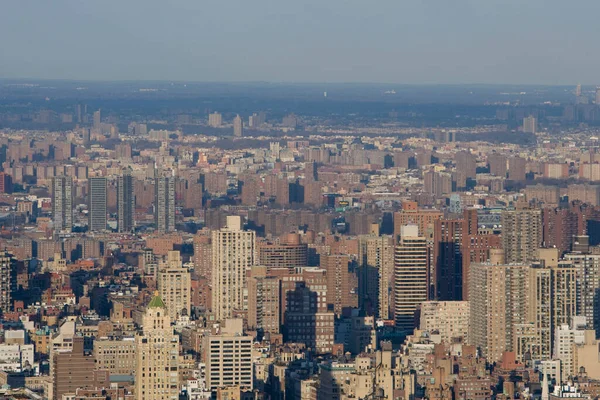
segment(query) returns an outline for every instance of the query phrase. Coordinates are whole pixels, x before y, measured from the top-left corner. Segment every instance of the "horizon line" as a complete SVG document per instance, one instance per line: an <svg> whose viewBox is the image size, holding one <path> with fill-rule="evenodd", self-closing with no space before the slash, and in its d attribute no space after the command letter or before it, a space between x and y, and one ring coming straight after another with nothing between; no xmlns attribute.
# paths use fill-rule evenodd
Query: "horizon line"
<svg viewBox="0 0 600 400"><path fill-rule="evenodd" d="M154 79L97 79L89 78L83 79L61 78L38 78L30 77L22 78L0 77L0 81L4 81L25 82L30 81L36 82L94 83L98 84L105 83L154 83L187 84L253 84L276 85L389 85L412 86L518 86L541 87L576 87L579 83L568 84L528 83L494 83L476 82L464 83L422 82L415 83L364 81L358 81L354 82L348 81L279 81L257 80L176 80ZM585 83L580 83L582 87L589 86L600 87L600 84Z"/></svg>

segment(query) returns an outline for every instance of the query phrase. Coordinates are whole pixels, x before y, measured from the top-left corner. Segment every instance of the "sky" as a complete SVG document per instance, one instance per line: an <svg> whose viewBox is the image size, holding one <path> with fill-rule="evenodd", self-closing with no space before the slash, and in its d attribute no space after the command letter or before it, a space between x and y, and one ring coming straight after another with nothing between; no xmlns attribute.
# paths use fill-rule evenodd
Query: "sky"
<svg viewBox="0 0 600 400"><path fill-rule="evenodd" d="M0 0L0 78L36 78L40 79L197 81L342 82L424 84L496 83L565 85L600 83L600 49L597 18L600 13L600 0L207 0Z"/></svg>

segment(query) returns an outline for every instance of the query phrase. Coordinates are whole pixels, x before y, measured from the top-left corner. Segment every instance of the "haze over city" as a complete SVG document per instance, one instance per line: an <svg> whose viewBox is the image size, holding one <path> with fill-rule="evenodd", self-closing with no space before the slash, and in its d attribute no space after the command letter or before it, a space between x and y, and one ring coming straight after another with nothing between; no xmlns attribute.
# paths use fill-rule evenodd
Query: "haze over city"
<svg viewBox="0 0 600 400"><path fill-rule="evenodd" d="M569 1L556 0L428 1L315 1L286 2L270 0L243 1L149 0L76 2L68 0L42 1L3 1L0 19L0 34L4 39L0 64L0 77L23 78L99 80L245 81L430 83L571 84L575 82L595 84L600 55L596 50L597 22L600 4L595 0Z"/></svg>
<svg viewBox="0 0 600 400"><path fill-rule="evenodd" d="M600 399L600 85L597 25L599 1L336 1L94 1L4 1L0 9L0 381L0 398L14 400L415 400Z"/></svg>

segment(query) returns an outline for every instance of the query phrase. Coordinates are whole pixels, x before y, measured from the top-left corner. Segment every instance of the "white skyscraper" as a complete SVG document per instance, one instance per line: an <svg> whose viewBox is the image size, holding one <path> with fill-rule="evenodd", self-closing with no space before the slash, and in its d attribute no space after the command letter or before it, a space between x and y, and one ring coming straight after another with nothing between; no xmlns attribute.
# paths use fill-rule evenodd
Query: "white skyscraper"
<svg viewBox="0 0 600 400"><path fill-rule="evenodd" d="M417 305L427 300L428 286L428 255L427 238L420 236L416 225L407 225L401 227L401 237L399 245L396 246L394 260L394 270L395 316L396 326L407 332L412 332L415 326L415 320L414 316Z"/></svg>

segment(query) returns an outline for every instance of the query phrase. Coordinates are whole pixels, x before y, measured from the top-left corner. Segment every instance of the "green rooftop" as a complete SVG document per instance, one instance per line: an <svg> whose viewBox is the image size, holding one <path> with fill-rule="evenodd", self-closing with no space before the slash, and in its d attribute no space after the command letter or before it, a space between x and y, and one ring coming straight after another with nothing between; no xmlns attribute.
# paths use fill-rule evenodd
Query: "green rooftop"
<svg viewBox="0 0 600 400"><path fill-rule="evenodd" d="M157 292L156 291L154 296L148 305L148 308L166 308L166 306L164 302Z"/></svg>

